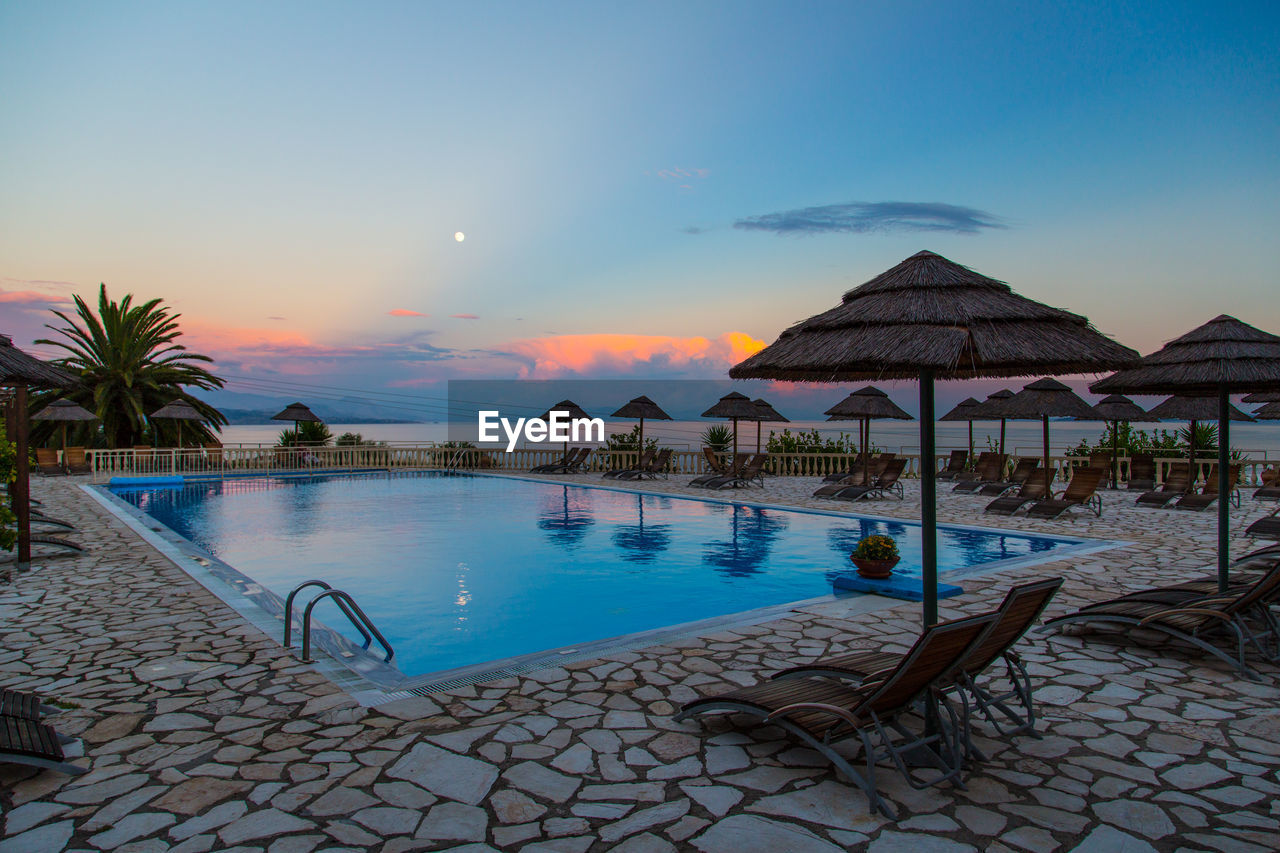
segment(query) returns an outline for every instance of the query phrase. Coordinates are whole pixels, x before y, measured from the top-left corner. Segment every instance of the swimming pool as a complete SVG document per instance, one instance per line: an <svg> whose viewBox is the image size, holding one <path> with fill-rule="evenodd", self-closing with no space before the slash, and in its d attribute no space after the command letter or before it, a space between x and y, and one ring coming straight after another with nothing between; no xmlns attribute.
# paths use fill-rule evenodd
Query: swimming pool
<svg viewBox="0 0 1280 853"><path fill-rule="evenodd" d="M208 481L175 488L112 488L117 496L281 597L302 582L317 577L351 593L396 648L395 663L405 675L415 676L828 595L836 575L851 571L847 555L866 534L887 534L899 541L903 559L895 572L919 575L920 526L909 522L491 476L411 473ZM1012 560L1059 557L1080 548L1084 540L945 526L939 528L939 569L946 580ZM329 602L317 607L317 618L352 638L357 637Z"/></svg>

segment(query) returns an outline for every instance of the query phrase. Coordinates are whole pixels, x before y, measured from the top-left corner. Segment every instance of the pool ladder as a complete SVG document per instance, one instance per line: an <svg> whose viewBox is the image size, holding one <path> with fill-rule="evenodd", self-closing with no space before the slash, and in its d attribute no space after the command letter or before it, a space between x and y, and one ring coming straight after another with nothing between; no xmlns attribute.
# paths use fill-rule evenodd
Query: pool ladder
<svg viewBox="0 0 1280 853"><path fill-rule="evenodd" d="M283 645L287 648L291 647L294 599L305 588L316 586L323 590L306 604L303 614L302 641L302 662L312 663L310 655L311 625L312 613L317 603L331 597L341 611L363 637L363 649L368 650L375 637L386 653L383 662L390 662L395 654L390 644L349 594L333 587L324 581L313 579L300 584L289 593L285 601L285 619Z"/></svg>

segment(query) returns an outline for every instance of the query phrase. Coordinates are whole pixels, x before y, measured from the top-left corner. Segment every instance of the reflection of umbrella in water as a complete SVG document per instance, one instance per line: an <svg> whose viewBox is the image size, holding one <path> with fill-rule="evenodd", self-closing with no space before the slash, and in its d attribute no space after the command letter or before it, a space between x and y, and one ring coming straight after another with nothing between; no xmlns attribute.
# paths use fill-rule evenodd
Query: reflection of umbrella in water
<svg viewBox="0 0 1280 853"><path fill-rule="evenodd" d="M1095 331L1085 318L1018 296L1009 286L925 250L845 294L839 305L788 328L774 343L730 369L730 378L756 378L817 382L877 381L891 379L918 379L920 384L920 425L921 483L923 614L925 625L937 623L937 581L934 380L1096 372L1137 363L1138 354Z"/></svg>
<svg viewBox="0 0 1280 853"><path fill-rule="evenodd" d="M586 499L587 490L573 489L574 500L570 500L571 488L563 485L561 501L546 501L537 521L537 526L548 533L552 542L567 548L578 545L586 534L588 528L594 525L595 521L591 506Z"/></svg>
<svg viewBox="0 0 1280 853"><path fill-rule="evenodd" d="M97 420L97 416L82 407L70 399L59 399L53 401L37 414L31 416L33 420L55 421L59 422L61 451L64 464L66 463L66 431L68 422L80 422Z"/></svg>
<svg viewBox="0 0 1280 853"><path fill-rule="evenodd" d="M637 524L618 525L613 532L612 539L616 547L620 549L620 556L629 562L644 563L652 563L659 553L666 551L670 545L669 525L664 523L651 523L646 525L644 513L646 496L636 495Z"/></svg>
<svg viewBox="0 0 1280 853"><path fill-rule="evenodd" d="M1280 391L1280 337L1255 328L1227 315L1222 315L1168 343L1160 350L1143 358L1139 366L1118 372L1091 385L1094 393L1172 393L1217 399L1219 427L1218 463L1220 472L1228 472L1230 406L1229 393L1269 393ZM1226 591L1228 579L1229 500L1218 500L1218 578L1221 591Z"/></svg>
<svg viewBox="0 0 1280 853"><path fill-rule="evenodd" d="M768 559L773 545L778 535L787 529L788 523L776 514L760 507L749 507L735 504L730 507L731 539L708 542L704 550L703 562L721 569L723 574L737 577L757 574Z"/></svg>
<svg viewBox="0 0 1280 853"><path fill-rule="evenodd" d="M848 420L860 420L860 448L863 458L863 482L869 484L870 455L869 451L870 419L903 419L910 420L911 416L894 403L886 393L875 387L867 386L850 394L844 399L826 411L829 421Z"/></svg>

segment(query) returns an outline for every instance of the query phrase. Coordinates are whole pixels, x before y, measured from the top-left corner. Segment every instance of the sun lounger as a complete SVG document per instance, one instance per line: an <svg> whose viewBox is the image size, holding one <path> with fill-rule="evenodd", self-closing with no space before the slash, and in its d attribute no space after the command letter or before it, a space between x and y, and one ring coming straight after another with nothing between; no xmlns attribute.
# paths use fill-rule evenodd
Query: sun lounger
<svg viewBox="0 0 1280 853"><path fill-rule="evenodd" d="M958 493L975 493L985 485L1001 482L1004 469L1008 459L1007 454L991 453L983 453L980 457L974 477L969 479L960 479L951 491Z"/></svg>
<svg viewBox="0 0 1280 853"><path fill-rule="evenodd" d="M560 468L568 464L577 458L579 452L579 448L570 448L557 461L536 466L530 469L530 473L547 473L555 469Z"/></svg>
<svg viewBox="0 0 1280 853"><path fill-rule="evenodd" d="M531 473L555 474L564 473L577 473L582 467L592 452L592 448L587 447L572 448L559 461L539 466L531 470Z"/></svg>
<svg viewBox="0 0 1280 853"><path fill-rule="evenodd" d="M1037 472L1040 464L1040 458L1021 458L1007 479L993 483L988 483L980 486L975 493L984 496L999 496L1017 489ZM1038 477L1043 484L1043 473Z"/></svg>
<svg viewBox="0 0 1280 853"><path fill-rule="evenodd" d="M1155 463L1154 456L1150 454L1139 453L1132 456L1129 462L1128 476L1126 485L1127 489L1147 491L1154 488L1155 478Z"/></svg>
<svg viewBox="0 0 1280 853"><path fill-rule="evenodd" d="M36 448L36 466L39 473L45 476L58 476L66 473L58 458L58 451L51 448Z"/></svg>
<svg viewBox="0 0 1280 853"><path fill-rule="evenodd" d="M1071 480L1066 488L1056 498L1038 500L1026 509L1026 517L1054 519L1077 507L1087 507L1099 518L1102 511L1102 498L1096 491L1106 474L1105 469L1087 467L1074 469Z"/></svg>
<svg viewBox="0 0 1280 853"><path fill-rule="evenodd" d="M666 469L674 452L669 448L663 448L650 458L647 464L639 466L632 470L619 473L615 478L622 480L655 479L659 476L666 478L667 474Z"/></svg>
<svg viewBox="0 0 1280 853"><path fill-rule="evenodd" d="M741 469L736 473L713 479L704 483L704 487L710 489L720 489L746 487L755 482L763 488L763 469L768 459L768 453L763 453L752 455Z"/></svg>
<svg viewBox="0 0 1280 853"><path fill-rule="evenodd" d="M1187 493L1190 489L1191 484L1190 475L1190 467L1186 462L1172 464L1161 488L1146 492L1138 497L1135 503L1139 506L1162 508Z"/></svg>
<svg viewBox="0 0 1280 853"><path fill-rule="evenodd" d="M1270 513L1256 520L1244 531L1244 535L1257 538L1280 540L1280 507Z"/></svg>
<svg viewBox="0 0 1280 853"><path fill-rule="evenodd" d="M946 466L935 475L937 481L950 481L956 479L967 471L966 467L969 460L969 453L964 450L952 450Z"/></svg>
<svg viewBox="0 0 1280 853"><path fill-rule="evenodd" d="M49 726L36 720L15 716L0 716L0 763L20 764L49 769L72 775L79 775L87 772L87 768L79 767L66 761L62 746L64 739Z"/></svg>
<svg viewBox="0 0 1280 853"><path fill-rule="evenodd" d="M1198 494L1187 494L1178 499L1173 505L1175 509L1201 511L1210 507L1219 499L1220 493L1218 471L1218 465L1213 465L1204 485ZM1237 486L1240 470L1240 465L1229 465L1226 492L1230 501L1234 494L1236 506L1239 506Z"/></svg>
<svg viewBox="0 0 1280 853"><path fill-rule="evenodd" d="M1280 656L1280 634L1266 604L1280 594L1280 564L1246 588L1234 594L1206 597L1196 596L1167 603L1142 597L1142 592L1087 606L1074 613L1049 620L1041 631L1055 630L1064 625L1078 623L1097 623L1119 626L1121 630L1132 631L1140 628L1158 632L1190 644L1230 664L1248 678L1256 680L1257 675L1245 659L1246 651L1252 647L1273 662ZM1145 592L1148 597L1159 590Z"/></svg>
<svg viewBox="0 0 1280 853"><path fill-rule="evenodd" d="M65 453L64 462L64 466L68 474L87 474L92 473L92 467L88 460L85 447L67 447Z"/></svg>
<svg viewBox="0 0 1280 853"><path fill-rule="evenodd" d="M7 688L0 688L0 716L19 717L38 721L43 715L58 713L59 708L45 704L37 694L14 690Z"/></svg>
<svg viewBox="0 0 1280 853"><path fill-rule="evenodd" d="M704 448L704 458L708 467L708 472L692 479L688 485L693 486L702 486L714 479L728 475L745 465L748 458L747 454L735 454L731 461L724 461L711 448Z"/></svg>
<svg viewBox="0 0 1280 853"><path fill-rule="evenodd" d="M827 475L823 477L823 482L832 483L839 482L850 476L860 475L864 468L864 464L867 460L867 454L865 451L857 454L847 468Z"/></svg>
<svg viewBox="0 0 1280 853"><path fill-rule="evenodd" d="M634 465L629 467L613 469L604 473L602 476L609 479L614 479L619 477L624 474L636 471L642 469L650 464L656 454L656 450L645 450L640 456L638 462Z"/></svg>
<svg viewBox="0 0 1280 853"><path fill-rule="evenodd" d="M962 746L958 737L960 722L948 703L938 702L939 692L933 689L952 682L955 672L990 629L996 617L990 614L936 624L925 629L911 649L878 680L858 688L825 679L789 679L769 682L691 701L674 717L677 722L702 713L745 713L782 727L828 759L867 795L871 807L896 820L895 810L878 794L875 779L876 763L889 759L916 789L959 778L962 768ZM952 725L940 725L917 734L906 727L910 713L922 702L925 714L939 719L944 708ZM865 772L860 772L834 748L838 742L855 736L861 740ZM939 773L930 779L908 768L905 756L926 757Z"/></svg>
<svg viewBox="0 0 1280 853"><path fill-rule="evenodd" d="M849 486L829 496L835 499L846 500L856 500L878 498L882 498L889 494L895 495L899 500L903 500L903 489L899 479L907 463L906 458L895 458L876 479L873 484L866 486Z"/></svg>
<svg viewBox="0 0 1280 853"><path fill-rule="evenodd" d="M1012 515L1038 501L1047 497L1047 490L1043 476L1029 478L1021 487L1016 494L1005 494L989 503L984 509L984 513L989 513L999 515Z"/></svg>
<svg viewBox="0 0 1280 853"><path fill-rule="evenodd" d="M876 479L882 474L890 462L895 458L895 454L889 453L878 454L878 455L862 466L856 467L842 476L833 475L823 478L827 485L821 486L812 495L816 497L830 497L842 491L849 486L861 486L875 483Z"/></svg>
<svg viewBox="0 0 1280 853"><path fill-rule="evenodd" d="M1035 715L1030 678L1018 655L1011 648L1029 631L1063 583L1060 577L1016 586L1009 590L1001 604L992 614L997 618L986 638L972 649L957 673L961 679L958 685L972 696L977 707L1001 734L1010 735L1034 731ZM812 663L784 669L774 675L775 679L822 676L857 682L877 679L900 663L902 654L890 652L861 651L846 655L824 657ZM997 694L978 682L978 677L1003 657L1006 664L1006 674L1012 688ZM1022 707L1017 713L1007 705L1014 700ZM993 712L998 712L1005 718L1002 724ZM1003 726L1012 721L1014 728L1007 730Z"/></svg>

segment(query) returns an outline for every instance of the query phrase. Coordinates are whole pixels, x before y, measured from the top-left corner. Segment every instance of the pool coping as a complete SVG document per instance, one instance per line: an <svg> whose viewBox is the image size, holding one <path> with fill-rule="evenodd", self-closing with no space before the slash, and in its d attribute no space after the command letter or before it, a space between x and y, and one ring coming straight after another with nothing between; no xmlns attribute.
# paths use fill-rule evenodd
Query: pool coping
<svg viewBox="0 0 1280 853"><path fill-rule="evenodd" d="M554 648L418 675L408 675L319 621L312 621L312 665L361 704L371 706L406 697L436 692L660 645L736 627L744 627L783 618L796 611L839 603L847 616L896 607L904 602L868 593L834 592L829 594ZM283 644L284 602L280 596L113 493L107 484L84 484L79 487L184 572L270 638ZM938 527L1071 542L1063 553L1015 557L948 571L947 578L957 580L1097 553L1133 544L1127 541L1089 538L973 525L945 523ZM739 506L921 526L920 522L896 517L826 510L787 504L657 492L592 483L565 482L508 474L415 469L412 473L443 473L455 476L486 477ZM384 471L344 472L341 477L389 473ZM318 472L308 476L327 476Z"/></svg>

